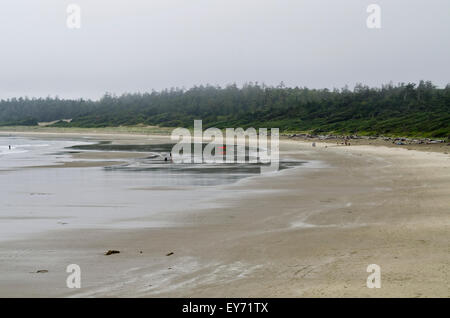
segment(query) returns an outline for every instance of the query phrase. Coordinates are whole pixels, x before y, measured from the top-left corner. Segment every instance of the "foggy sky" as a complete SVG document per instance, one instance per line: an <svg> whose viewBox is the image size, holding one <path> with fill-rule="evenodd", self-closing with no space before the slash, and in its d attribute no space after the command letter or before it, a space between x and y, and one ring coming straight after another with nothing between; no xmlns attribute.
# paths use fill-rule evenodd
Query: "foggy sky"
<svg viewBox="0 0 450 318"><path fill-rule="evenodd" d="M141 92L173 87L189 87L202 84L225 85L231 83L241 84L250 81L275 85L283 81L288 86L305 86L314 88L354 86L358 81L375 87L390 81L396 82L431 80L439 86L445 86L450 80L450 0L368 0L114 0L5 0L0 3L0 98L26 96L33 97L58 96L68 98L98 98L104 93ZM82 10L82 24L80 30L69 30L66 25L66 8L69 3L79 4ZM367 29L367 6L374 2L381 6L381 29Z"/></svg>

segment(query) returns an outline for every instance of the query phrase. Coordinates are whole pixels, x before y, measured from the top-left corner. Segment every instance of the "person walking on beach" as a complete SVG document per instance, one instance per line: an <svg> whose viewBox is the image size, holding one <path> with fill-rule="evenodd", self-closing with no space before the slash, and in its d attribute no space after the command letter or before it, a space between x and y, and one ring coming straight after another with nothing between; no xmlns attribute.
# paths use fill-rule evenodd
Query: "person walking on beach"
<svg viewBox="0 0 450 318"><path fill-rule="evenodd" d="M170 152L169 156L165 155L164 161L168 162L167 161L173 162L172 161L172 153Z"/></svg>
<svg viewBox="0 0 450 318"><path fill-rule="evenodd" d="M11 150L11 145L9 145L9 150Z"/></svg>

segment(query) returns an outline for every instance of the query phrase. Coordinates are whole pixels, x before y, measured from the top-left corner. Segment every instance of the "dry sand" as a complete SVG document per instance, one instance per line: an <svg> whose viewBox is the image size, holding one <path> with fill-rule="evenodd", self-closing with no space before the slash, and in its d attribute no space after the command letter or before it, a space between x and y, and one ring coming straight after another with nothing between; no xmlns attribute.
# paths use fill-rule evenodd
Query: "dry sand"
<svg viewBox="0 0 450 318"><path fill-rule="evenodd" d="M320 143L315 147L300 141L281 141L281 156L316 161L312 165L292 170L285 170L274 176L257 176L224 188L219 208L206 208L193 212L180 213L178 226L135 230L63 230L21 241L13 241L0 247L0 297L22 296L43 297L50 296L197 297L450 297L450 266L450 156L442 153L360 145L347 147ZM72 291L66 287L66 265L77 263L82 267L82 289ZM368 264L381 265L381 289L366 288ZM103 256L107 249L121 250L120 254ZM38 269L47 269L48 273L36 274Z"/></svg>

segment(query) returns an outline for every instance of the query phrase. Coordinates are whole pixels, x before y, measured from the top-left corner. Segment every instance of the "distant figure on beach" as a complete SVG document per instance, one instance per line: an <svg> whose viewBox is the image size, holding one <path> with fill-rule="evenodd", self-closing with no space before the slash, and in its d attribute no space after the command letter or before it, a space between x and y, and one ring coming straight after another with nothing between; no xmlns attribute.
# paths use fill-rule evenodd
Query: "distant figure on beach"
<svg viewBox="0 0 450 318"><path fill-rule="evenodd" d="M9 145L9 150L11 150L11 145Z"/></svg>
<svg viewBox="0 0 450 318"><path fill-rule="evenodd" d="M316 143L314 141L312 144L312 147L316 147Z"/></svg>
<svg viewBox="0 0 450 318"><path fill-rule="evenodd" d="M172 155L170 151L169 156L168 158L167 154L164 159L164 161L167 161L165 162L169 161L169 158L171 162L172 160Z"/></svg>

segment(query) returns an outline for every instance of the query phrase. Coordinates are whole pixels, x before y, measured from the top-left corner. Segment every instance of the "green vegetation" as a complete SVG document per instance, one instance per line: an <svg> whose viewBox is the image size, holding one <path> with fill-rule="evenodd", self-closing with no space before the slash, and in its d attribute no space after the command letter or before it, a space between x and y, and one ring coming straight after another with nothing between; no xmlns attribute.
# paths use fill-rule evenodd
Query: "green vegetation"
<svg viewBox="0 0 450 318"><path fill-rule="evenodd" d="M10 121L0 122L0 126L34 126L38 125L38 121L34 118L26 118L24 119L12 120Z"/></svg>
<svg viewBox="0 0 450 318"><path fill-rule="evenodd" d="M358 84L353 91L346 88L339 90L297 88L288 88L283 85L272 87L250 83L239 89L235 84L223 88L212 86L200 86L186 90L174 89L142 94L125 94L118 97L107 94L98 101L48 99L13 99L0 101L0 125L22 122L47 122L71 118L71 123L60 121L52 125L58 127L109 127L142 125L168 127L192 127L194 119L202 119L205 128L210 127L224 128L229 127L278 127L283 132L308 131L314 133L338 133L368 135L377 134L450 138L450 84L445 88L437 88L430 82L421 81L418 85L414 84L384 85L380 88L371 88Z"/></svg>

